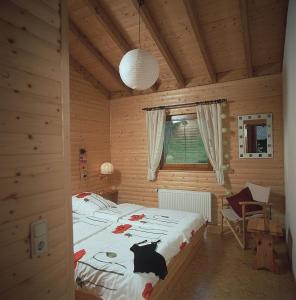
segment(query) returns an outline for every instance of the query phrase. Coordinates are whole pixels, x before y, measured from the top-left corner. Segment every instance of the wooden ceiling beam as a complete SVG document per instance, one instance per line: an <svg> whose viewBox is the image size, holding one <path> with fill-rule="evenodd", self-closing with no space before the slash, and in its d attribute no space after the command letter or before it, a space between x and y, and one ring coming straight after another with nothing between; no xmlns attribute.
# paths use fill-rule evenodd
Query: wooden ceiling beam
<svg viewBox="0 0 296 300"><path fill-rule="evenodd" d="M102 95L103 96L107 99L110 99L110 91L109 91L83 66L72 56L70 54L70 64L74 69L76 71L81 74L83 78L91 83L95 88L99 90Z"/></svg>
<svg viewBox="0 0 296 300"><path fill-rule="evenodd" d="M77 26L70 18L69 22L69 26L70 30L74 35L88 50L100 63L104 68L107 72L108 71L117 82L119 84L126 90L130 91L130 89L124 85L120 77L119 73L109 62L98 49L94 47L94 46L88 38Z"/></svg>
<svg viewBox="0 0 296 300"><path fill-rule="evenodd" d="M217 78L214 66L212 61L211 60L205 41L199 22L197 14L194 6L192 0L183 0L186 10L186 12L189 18L195 37L198 46L204 62L207 70L208 75L212 83L216 82Z"/></svg>
<svg viewBox="0 0 296 300"><path fill-rule="evenodd" d="M152 38L156 44L161 53L165 59L168 65L176 79L178 83L178 86L181 88L185 87L185 80L182 74L181 70L173 56L164 40L165 39L161 36L160 31L157 27L149 11L145 5L145 4L141 6L141 15L142 19ZM137 10L139 5L137 0L131 0L133 4Z"/></svg>
<svg viewBox="0 0 296 300"><path fill-rule="evenodd" d="M240 1L240 5L241 25L241 31L242 29L244 47L246 64L247 69L248 77L252 77L253 75L252 57L251 54L250 37L249 33L248 14L248 9L247 0L238 0Z"/></svg>
<svg viewBox="0 0 296 300"><path fill-rule="evenodd" d="M101 24L112 39L117 45L121 50L124 54L125 53L132 49L132 48L126 40L121 33L119 29L115 24L115 23L105 11L104 9L99 2L100 1L94 0L85 0L85 2L90 10L93 12L97 19Z"/></svg>

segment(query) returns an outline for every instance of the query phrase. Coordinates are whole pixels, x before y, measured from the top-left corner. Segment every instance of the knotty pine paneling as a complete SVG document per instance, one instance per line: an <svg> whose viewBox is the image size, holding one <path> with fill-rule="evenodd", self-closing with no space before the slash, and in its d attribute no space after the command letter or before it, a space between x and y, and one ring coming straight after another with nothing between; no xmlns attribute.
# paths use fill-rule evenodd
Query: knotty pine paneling
<svg viewBox="0 0 296 300"><path fill-rule="evenodd" d="M73 277L72 236L69 149L69 86L67 24L67 1L54 0L52 6L47 5L45 1L31 1L13 0L0 2L1 49L0 66L0 150L0 255L0 299L54 299L62 297L73 299ZM48 238L49 252L39 257L30 258L30 224L41 218L46 218L48 222Z"/></svg>
<svg viewBox="0 0 296 300"><path fill-rule="evenodd" d="M71 68L70 75L70 98L71 134L71 171L72 193L74 194L83 191L95 191L103 189L110 184L108 178L100 179L100 165L106 161L110 161L110 150L109 101L102 98L99 91L95 88L87 81L82 78L81 75ZM88 176L86 180L80 180L79 159L79 148L85 148L87 152L87 158Z"/></svg>
<svg viewBox="0 0 296 300"><path fill-rule="evenodd" d="M158 206L156 189L161 188L184 189L202 191L209 191L213 193L213 222L217 223L219 219L218 214L220 203L216 197L224 193L224 188L218 185L213 172L181 171L160 171L156 182L149 182L146 178L146 160L147 156L145 114L142 108L152 106L173 104L220 98L227 98L229 103L227 108L229 117L225 121L230 130L226 137L228 143L225 147L225 153L230 153L230 161L224 160L230 164L230 169L226 176L226 186L235 192L240 190L248 180L258 184L272 186L271 200L274 204L275 209L282 212L284 204L283 171L283 150L282 139L283 135L282 118L282 93L281 74L224 83L213 84L208 86L188 88L184 89L112 100L110 105L111 119L111 160L115 167L117 175L113 176L114 184L119 188L119 201L141 204L148 206ZM270 159L238 159L237 115L260 113L273 112L273 127L274 157ZM190 108L182 111L189 112Z"/></svg>

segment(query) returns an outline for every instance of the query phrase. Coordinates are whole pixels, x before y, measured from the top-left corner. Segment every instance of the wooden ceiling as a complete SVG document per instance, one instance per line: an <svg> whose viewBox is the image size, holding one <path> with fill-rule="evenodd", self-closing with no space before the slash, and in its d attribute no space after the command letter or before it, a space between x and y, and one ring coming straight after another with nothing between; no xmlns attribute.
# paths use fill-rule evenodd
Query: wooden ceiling
<svg viewBox="0 0 296 300"><path fill-rule="evenodd" d="M150 89L144 93L162 91L241 79L249 77L267 75L281 72L283 55L285 29L288 0L146 0L142 8L141 35L142 48L152 53L158 60L160 67L160 76L158 82ZM124 85L119 77L118 68L121 58L127 51L138 47L138 23L137 0L69 0L70 12L70 45L71 65L95 86L105 98L110 98L140 93L131 90Z"/></svg>

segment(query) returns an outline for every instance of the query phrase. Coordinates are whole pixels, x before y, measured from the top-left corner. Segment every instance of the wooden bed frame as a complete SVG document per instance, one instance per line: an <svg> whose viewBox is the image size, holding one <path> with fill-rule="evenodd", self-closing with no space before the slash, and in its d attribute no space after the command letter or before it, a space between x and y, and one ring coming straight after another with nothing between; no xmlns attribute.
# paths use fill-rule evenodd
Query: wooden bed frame
<svg viewBox="0 0 296 300"><path fill-rule="evenodd" d="M197 252L198 246L203 237L206 225L203 225L195 234L192 238L189 244L172 259L168 266L168 274L164 280L159 280L153 288L153 290L149 300L167 300L171 298L172 287L173 287L175 283L179 281L187 267L190 262ZM100 299L96 296L80 290L75 290L75 300L98 300Z"/></svg>

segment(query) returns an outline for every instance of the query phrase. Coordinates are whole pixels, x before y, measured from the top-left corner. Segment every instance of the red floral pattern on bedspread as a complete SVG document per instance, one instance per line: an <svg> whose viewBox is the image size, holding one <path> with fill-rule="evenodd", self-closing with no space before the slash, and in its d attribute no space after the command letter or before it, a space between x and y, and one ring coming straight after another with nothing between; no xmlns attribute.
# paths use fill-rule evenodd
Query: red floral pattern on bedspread
<svg viewBox="0 0 296 300"><path fill-rule="evenodd" d="M183 250L187 244L187 242L182 242L179 247L181 251L182 250Z"/></svg>
<svg viewBox="0 0 296 300"><path fill-rule="evenodd" d="M142 219L146 216L143 214L139 215L133 215L128 219L131 221L137 221Z"/></svg>
<svg viewBox="0 0 296 300"><path fill-rule="evenodd" d="M89 192L85 192L83 193L77 194L76 197L79 198L85 198L85 197L90 195L93 194Z"/></svg>
<svg viewBox="0 0 296 300"><path fill-rule="evenodd" d="M146 283L145 287L142 293L143 298L147 300L148 300L152 292L153 288L153 287L152 283Z"/></svg>
<svg viewBox="0 0 296 300"><path fill-rule="evenodd" d="M120 234L124 232L133 226L129 224L122 224L124 225L120 225L115 228L112 232L112 233L116 234Z"/></svg>
<svg viewBox="0 0 296 300"><path fill-rule="evenodd" d="M85 249L82 249L74 253L74 269L76 269L77 263L86 253Z"/></svg>

